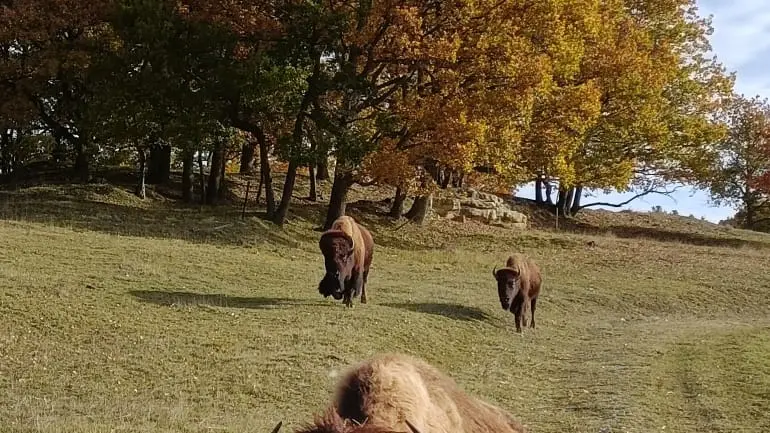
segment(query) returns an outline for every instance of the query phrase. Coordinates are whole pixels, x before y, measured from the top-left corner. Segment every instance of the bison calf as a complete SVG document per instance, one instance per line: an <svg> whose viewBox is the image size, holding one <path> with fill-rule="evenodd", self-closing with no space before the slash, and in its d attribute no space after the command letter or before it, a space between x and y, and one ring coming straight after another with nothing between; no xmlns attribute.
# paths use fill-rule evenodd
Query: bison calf
<svg viewBox="0 0 770 433"><path fill-rule="evenodd" d="M516 332L521 332L521 326L527 327L526 308L531 306L531 327L535 329L535 314L537 299L541 289L542 279L540 268L529 258L521 254L514 254L509 257L504 268L498 269L494 268L492 272L497 282L499 300L503 309L512 312L515 317Z"/></svg>
<svg viewBox="0 0 770 433"><path fill-rule="evenodd" d="M295 433L379 433L400 432L425 433L525 433L524 427L509 414L500 408L466 393L450 378L422 360L399 354L380 354L352 369L339 383L336 397L324 414L317 417L311 425L300 429Z"/></svg>
<svg viewBox="0 0 770 433"><path fill-rule="evenodd" d="M333 222L331 229L323 233L319 241L319 246L324 258L326 272L318 287L319 292L325 297L332 296L337 300L342 299L345 306L352 307L352 298L360 294L362 303L367 303L365 288L373 255L373 239L369 231L349 216L342 216Z"/></svg>

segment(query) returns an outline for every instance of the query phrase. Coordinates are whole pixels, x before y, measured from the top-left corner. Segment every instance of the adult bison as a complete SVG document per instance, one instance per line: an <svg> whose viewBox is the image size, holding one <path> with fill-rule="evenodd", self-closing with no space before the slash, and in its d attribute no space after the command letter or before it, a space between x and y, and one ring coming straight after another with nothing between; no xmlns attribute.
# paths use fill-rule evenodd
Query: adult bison
<svg viewBox="0 0 770 433"><path fill-rule="evenodd" d="M360 294L362 304L367 302L365 287L368 280L369 269L372 261L374 243L371 233L349 216L341 216L334 222L329 230L323 233L319 241L319 247L324 257L326 273L319 284L318 291L325 297L332 296L337 300L342 299L345 306L352 307L352 299Z"/></svg>
<svg viewBox="0 0 770 433"><path fill-rule="evenodd" d="M362 363L347 373L339 383L336 397L324 413L316 417L313 423L299 429L295 433L380 433L397 432L428 433L525 433L524 427L509 414L500 408L464 392L452 379L422 360L401 354L380 354Z"/></svg>
<svg viewBox="0 0 770 433"><path fill-rule="evenodd" d="M541 289L542 281L541 271L537 264L529 258L521 254L513 254L508 259L504 268L498 269L494 268L492 272L497 282L499 299L503 309L512 312L515 317L516 332L521 332L521 326L527 327L526 313L527 307L531 307L531 327L535 329L535 314L537 299Z"/></svg>

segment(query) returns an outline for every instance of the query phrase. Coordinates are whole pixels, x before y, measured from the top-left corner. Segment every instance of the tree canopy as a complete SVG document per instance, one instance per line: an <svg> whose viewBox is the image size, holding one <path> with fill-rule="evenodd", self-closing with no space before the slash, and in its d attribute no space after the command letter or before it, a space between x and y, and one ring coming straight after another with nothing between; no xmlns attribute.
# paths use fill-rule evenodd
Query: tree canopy
<svg viewBox="0 0 770 433"><path fill-rule="evenodd" d="M345 212L348 190L355 182L377 183L398 187L397 195L427 196L436 188L461 185L468 175L482 171L504 190L533 180L559 183L559 207L570 214L583 208L580 198L588 190L647 190L661 182L709 183L718 197L717 162L734 132L735 108L730 97L734 79L711 54L708 38L712 30L710 19L699 16L693 0L576 0L439 2L432 0L292 0L279 2L243 0L103 0L89 3L22 0L0 5L0 121L4 126L2 175L9 175L30 156L14 150L25 136L48 135L54 143L39 156L73 168L82 180L88 180L89 167L128 154L137 156L122 162L142 161L149 150L150 168L169 164L173 149L184 165L185 191L192 191L193 155L210 154L209 178L220 172L235 153L248 165L258 152L260 180L268 192L268 216L281 225L287 218L297 172L302 167L325 172L330 159L335 166L326 224ZM274 203L271 167L276 159L288 164L280 203ZM754 182L769 184L763 171ZM218 180L207 187L219 190Z"/></svg>

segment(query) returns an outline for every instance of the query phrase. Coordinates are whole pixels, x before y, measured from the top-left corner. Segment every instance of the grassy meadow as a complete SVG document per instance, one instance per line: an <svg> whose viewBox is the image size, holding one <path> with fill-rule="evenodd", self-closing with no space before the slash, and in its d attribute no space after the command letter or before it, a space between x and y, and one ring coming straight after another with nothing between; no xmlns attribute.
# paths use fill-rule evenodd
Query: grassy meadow
<svg viewBox="0 0 770 433"><path fill-rule="evenodd" d="M688 218L666 215L590 212L556 231L547 217L532 213L533 230L515 231L469 223L435 221L425 228L404 225L352 204L348 212L371 228L377 245L368 288L369 304L348 309L316 292L324 264L316 246L324 204L294 203L288 226L280 229L262 219L252 203L242 221L238 203L213 209L187 208L151 190L145 202L130 195L130 186L41 186L0 193L0 428L4 432L264 432L283 419L285 433L311 420L328 403L341 370L377 352L396 351L420 356L450 375L467 391L506 408L534 432L768 432L770 424L770 236L725 228ZM532 255L544 269L544 284L537 311L537 329L515 335L512 316L500 309L490 269L516 250ZM351 195L351 202L364 196L360 190Z"/></svg>

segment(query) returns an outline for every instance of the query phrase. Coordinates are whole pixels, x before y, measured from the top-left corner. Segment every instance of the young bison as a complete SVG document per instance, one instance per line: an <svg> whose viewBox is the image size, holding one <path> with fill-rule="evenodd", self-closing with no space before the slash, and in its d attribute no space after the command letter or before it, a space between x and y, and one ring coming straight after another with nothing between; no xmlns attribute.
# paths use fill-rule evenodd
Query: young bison
<svg viewBox="0 0 770 433"><path fill-rule="evenodd" d="M323 415L317 416L312 424L296 431L296 433L390 433L394 432L431 433L525 433L524 427L509 414L500 408L468 394L458 387L452 379L422 360L399 354L380 354L352 369L339 383L336 398Z"/></svg>
<svg viewBox="0 0 770 433"><path fill-rule="evenodd" d="M367 302L365 288L368 278L369 270L372 259L374 243L370 232L349 216L341 216L332 225L331 229L323 233L319 242L320 249L324 257L326 273L319 284L318 290L324 297L333 296L335 300L343 299L343 303L348 307L352 307L352 299L360 294L363 305Z"/></svg>
<svg viewBox="0 0 770 433"><path fill-rule="evenodd" d="M526 311L527 307L531 306L531 327L535 329L535 314L537 298L540 292L542 281L540 268L529 258L521 254L514 254L509 257L504 268L498 270L493 269L492 273L497 282L499 299L503 309L512 312L515 317L516 332L521 332L521 326L527 327Z"/></svg>

